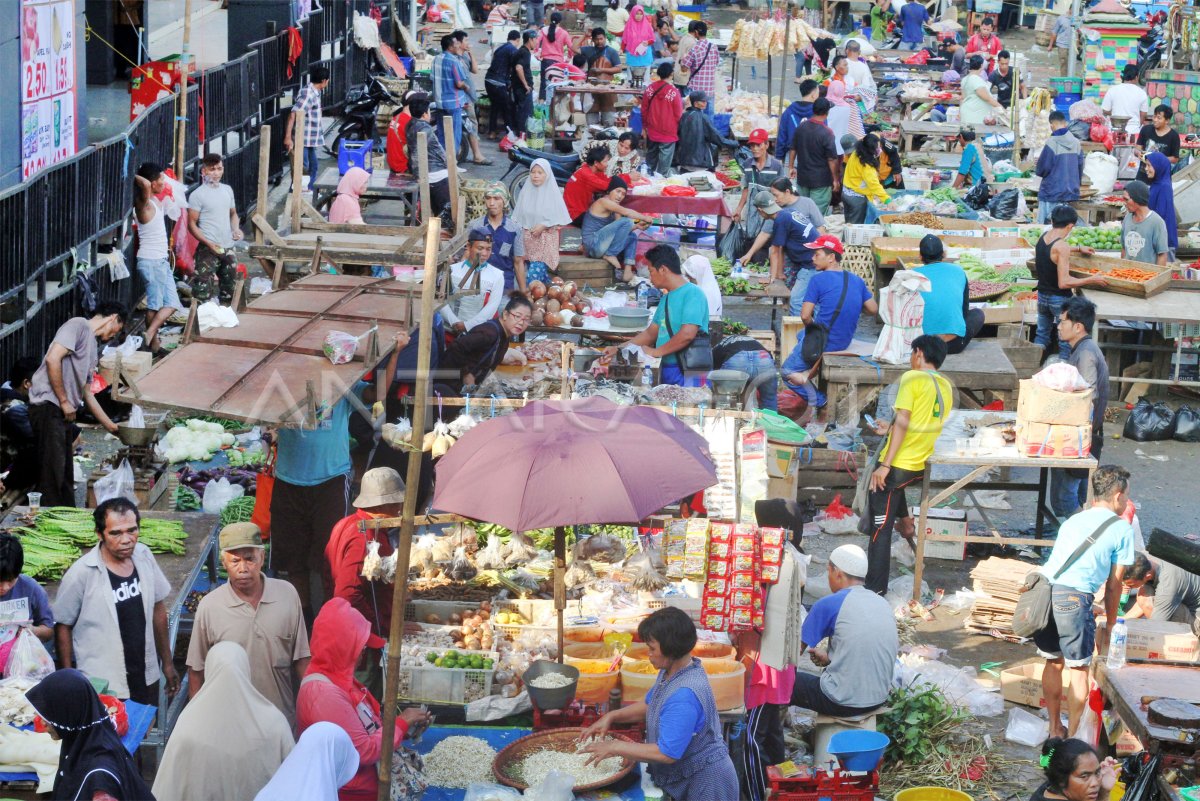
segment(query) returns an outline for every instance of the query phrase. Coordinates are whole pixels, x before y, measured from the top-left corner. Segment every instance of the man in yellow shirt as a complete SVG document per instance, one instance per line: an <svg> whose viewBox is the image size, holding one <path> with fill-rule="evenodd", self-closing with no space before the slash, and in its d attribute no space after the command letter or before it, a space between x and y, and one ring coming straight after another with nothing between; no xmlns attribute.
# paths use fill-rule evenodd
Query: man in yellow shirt
<svg viewBox="0 0 1200 801"><path fill-rule="evenodd" d="M946 342L935 336L922 335L912 341L911 369L902 375L894 407L894 417L876 469L870 479L869 507L871 540L868 545L868 569L864 584L869 589L882 595L886 593L889 578L892 533L894 526L911 545L914 534L914 522L910 514L905 492L906 487L922 480L926 464L953 406L953 387L947 379L937 373L947 354ZM875 430L881 435L889 431L887 423L876 421Z"/></svg>

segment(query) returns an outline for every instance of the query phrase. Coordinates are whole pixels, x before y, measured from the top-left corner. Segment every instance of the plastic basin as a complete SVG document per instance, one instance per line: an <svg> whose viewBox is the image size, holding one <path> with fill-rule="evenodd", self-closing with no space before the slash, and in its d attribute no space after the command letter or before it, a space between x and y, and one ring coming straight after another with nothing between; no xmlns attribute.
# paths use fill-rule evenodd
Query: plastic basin
<svg viewBox="0 0 1200 801"><path fill-rule="evenodd" d="M648 662L644 660L629 660L620 672L623 703L629 703L643 700L657 679L658 671Z"/></svg>
<svg viewBox="0 0 1200 801"><path fill-rule="evenodd" d="M537 660L522 674L522 680L534 706L540 710L555 710L562 709L569 705L575 697L580 673L578 669L569 665L563 665L546 660ZM531 681L536 678L551 673L561 674L573 679L573 683L559 688L539 688L532 685Z"/></svg>
<svg viewBox="0 0 1200 801"><path fill-rule="evenodd" d="M837 757L844 770L855 772L869 772L876 769L890 740L888 736L877 731L861 730L841 731L833 735L829 744L829 753ZM933 799L923 799L920 801L936 801ZM944 799L940 801L950 801L950 799ZM915 798L907 801L917 801Z"/></svg>
<svg viewBox="0 0 1200 801"><path fill-rule="evenodd" d="M894 801L974 801L971 796L963 792L947 788L928 786L921 786L899 791L894 797Z"/></svg>

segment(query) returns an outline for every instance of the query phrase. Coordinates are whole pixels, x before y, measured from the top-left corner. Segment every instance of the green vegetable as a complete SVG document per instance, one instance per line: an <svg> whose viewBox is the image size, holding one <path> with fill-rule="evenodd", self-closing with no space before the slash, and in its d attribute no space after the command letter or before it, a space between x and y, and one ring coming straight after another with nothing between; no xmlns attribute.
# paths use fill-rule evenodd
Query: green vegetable
<svg viewBox="0 0 1200 801"><path fill-rule="evenodd" d="M732 320L728 318L724 318L724 334L728 336L731 335L743 335L749 333L749 326L743 322Z"/></svg>
<svg viewBox="0 0 1200 801"><path fill-rule="evenodd" d="M1121 231L1117 228L1076 227L1068 239L1068 244L1075 246L1082 246L1091 247L1097 250L1115 251L1121 249Z"/></svg>
<svg viewBox="0 0 1200 801"><path fill-rule="evenodd" d="M715 276L719 278L729 276L732 269L732 263L727 257L721 257L711 260L711 265Z"/></svg>
<svg viewBox="0 0 1200 801"><path fill-rule="evenodd" d="M24 572L32 577L44 580L57 580L79 558L81 549L93 547L97 540L91 510L71 507L48 507L41 510L33 526L16 529L12 532L21 538L24 554ZM139 540L156 553L185 553L184 542L186 535L180 522L141 518Z"/></svg>
<svg viewBox="0 0 1200 801"><path fill-rule="evenodd" d="M198 493L186 486L181 485L177 487L174 498L174 507L176 511L196 511L202 509L202 500Z"/></svg>
<svg viewBox="0 0 1200 801"><path fill-rule="evenodd" d="M750 289L750 284L748 280L743 278L739 278L735 279L726 277L717 279L721 293L724 295L746 294Z"/></svg>
<svg viewBox="0 0 1200 801"><path fill-rule="evenodd" d="M195 415L188 418L183 418L175 419L173 424L175 427L186 426L188 419L195 419L218 424L230 432L246 430L247 426L243 423L209 415Z"/></svg>
<svg viewBox="0 0 1200 801"><path fill-rule="evenodd" d="M221 512L220 518L222 526L240 522L249 522L253 514L255 505L255 498L251 496L244 496L230 501Z"/></svg>
<svg viewBox="0 0 1200 801"><path fill-rule="evenodd" d="M926 193L926 197L938 203L945 202L957 202L958 196L956 190L948 187L945 187L933 190Z"/></svg>
<svg viewBox="0 0 1200 801"><path fill-rule="evenodd" d="M947 755L951 746L948 737L967 717L941 691L927 684L914 684L893 689L887 700L888 712L879 714L878 730L888 736L891 741L885 753L885 760L890 763L917 764L936 754Z"/></svg>

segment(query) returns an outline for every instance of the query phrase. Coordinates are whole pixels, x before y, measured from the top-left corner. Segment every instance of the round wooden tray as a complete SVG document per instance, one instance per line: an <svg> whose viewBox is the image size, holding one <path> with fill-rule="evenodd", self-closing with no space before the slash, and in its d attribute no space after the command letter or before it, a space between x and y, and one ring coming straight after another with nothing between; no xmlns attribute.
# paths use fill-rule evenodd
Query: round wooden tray
<svg viewBox="0 0 1200 801"><path fill-rule="evenodd" d="M543 750L553 750L571 753L575 751L577 740L584 729L580 727L567 727L530 734L509 744L496 755L492 767L492 771L497 781L504 785L523 791L529 786L510 777L506 771L511 766L520 762L532 753ZM602 788L615 783L626 777L634 767L634 763L630 760L622 758L624 767L618 772L603 780L588 784L576 785L572 790L576 794ZM632 742L628 738L610 731L607 736Z"/></svg>
<svg viewBox="0 0 1200 801"><path fill-rule="evenodd" d="M1011 288L1006 288L1004 289L978 295L972 295L969 297L969 301L974 302L981 302L991 300L1002 296L1009 292Z"/></svg>

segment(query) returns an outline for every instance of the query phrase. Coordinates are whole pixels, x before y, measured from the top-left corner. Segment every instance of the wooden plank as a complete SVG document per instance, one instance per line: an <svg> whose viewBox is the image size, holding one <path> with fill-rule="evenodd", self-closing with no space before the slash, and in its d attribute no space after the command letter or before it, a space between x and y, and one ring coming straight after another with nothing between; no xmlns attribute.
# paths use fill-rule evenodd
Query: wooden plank
<svg viewBox="0 0 1200 801"><path fill-rule="evenodd" d="M423 131L417 135L417 145L418 171L421 176L429 176L428 159L428 135ZM432 216L431 209L430 183L427 178L420 180L420 213L422 222L428 223Z"/></svg>
<svg viewBox="0 0 1200 801"><path fill-rule="evenodd" d="M449 116L444 116L443 121L444 142L448 143L451 147L445 148L448 173L450 204L451 202L451 214L455 232L462 231L466 223L460 204L459 185L459 179L457 165L457 152L458 146L454 138L453 125L453 119ZM428 172L421 173L427 176Z"/></svg>
<svg viewBox="0 0 1200 801"><path fill-rule="evenodd" d="M265 221L265 213L268 206L270 159L270 148L272 129L270 125L261 125L259 133L260 138L259 153L259 165L257 179L257 190L255 211L257 215L262 215ZM264 230L255 224L255 242L260 245L264 243Z"/></svg>
<svg viewBox="0 0 1200 801"><path fill-rule="evenodd" d="M1196 295L1190 292L1169 289L1148 299L1123 296L1089 287L1083 290L1083 294L1096 305L1096 316L1098 320L1109 320L1120 319L1147 322L1174 322L1179 323L1200 322L1200 305L1196 301Z"/></svg>
<svg viewBox="0 0 1200 801"><path fill-rule="evenodd" d="M291 232L299 231L301 227L301 210L300 201L302 197L302 160L304 121L305 115L304 111L293 107L293 112L296 116L294 130L299 139L294 142L291 155L292 182L291 191ZM259 209L260 213L265 213L265 209Z"/></svg>
<svg viewBox="0 0 1200 801"><path fill-rule="evenodd" d="M963 353L948 356L939 373L947 377L956 387L975 390L1015 390L1018 386L1015 370L995 340L974 340ZM906 365L892 365L879 362L877 367L857 357L826 354L823 358L820 372L823 379L830 384L886 385L894 382L910 368Z"/></svg>

